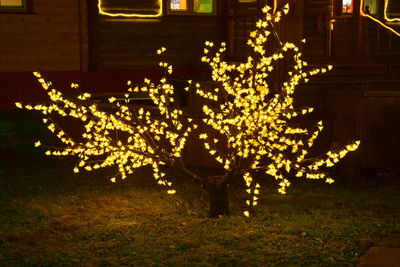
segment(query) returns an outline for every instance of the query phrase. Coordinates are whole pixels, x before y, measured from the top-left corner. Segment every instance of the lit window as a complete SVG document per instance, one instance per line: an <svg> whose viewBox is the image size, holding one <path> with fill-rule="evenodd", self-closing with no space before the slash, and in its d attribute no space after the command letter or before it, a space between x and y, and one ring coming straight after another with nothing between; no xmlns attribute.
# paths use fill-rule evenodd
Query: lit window
<svg viewBox="0 0 400 267"><path fill-rule="evenodd" d="M353 0L342 0L342 13L348 14L353 13Z"/></svg>
<svg viewBox="0 0 400 267"><path fill-rule="evenodd" d="M19 7L23 6L23 1L21 0L1 0L0 3L1 6L8 7Z"/></svg>
<svg viewBox="0 0 400 267"><path fill-rule="evenodd" d="M182 11L187 11L188 9L188 0L171 0L171 10Z"/></svg>
<svg viewBox="0 0 400 267"><path fill-rule="evenodd" d="M194 12L197 13L213 13L213 0L194 0Z"/></svg>
<svg viewBox="0 0 400 267"><path fill-rule="evenodd" d="M29 0L0 0L0 12L27 12L28 10L27 1Z"/></svg>
<svg viewBox="0 0 400 267"><path fill-rule="evenodd" d="M169 0L169 10L171 14L214 14L215 12L215 0Z"/></svg>
<svg viewBox="0 0 400 267"><path fill-rule="evenodd" d="M372 15L378 15L378 5L377 0L364 0L364 7L363 11L365 14Z"/></svg>

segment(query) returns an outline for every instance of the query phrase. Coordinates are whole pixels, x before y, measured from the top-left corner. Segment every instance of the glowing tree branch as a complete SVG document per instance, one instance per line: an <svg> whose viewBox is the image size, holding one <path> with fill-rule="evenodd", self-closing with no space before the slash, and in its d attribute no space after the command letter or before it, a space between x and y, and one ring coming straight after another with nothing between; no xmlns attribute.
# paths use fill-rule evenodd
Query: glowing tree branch
<svg viewBox="0 0 400 267"><path fill-rule="evenodd" d="M272 12L267 5L263 10L263 18L258 21L255 30L251 32L248 44L253 49L253 56L249 57L246 62L233 64L221 59L226 49L224 44L213 54L214 44L207 41L202 61L209 64L212 70L212 79L220 85L210 91L203 89L200 84L190 85L185 89L194 88L198 95L214 103L212 106L203 105L204 118L203 123L210 129L198 135L205 148L221 167L220 174L203 178L185 167L182 154L188 136L197 126L192 119L183 115L183 110L173 104L174 87L164 77L156 84L145 78L143 85L135 87L128 81L129 88L123 103L116 101L115 97L108 98L114 110L107 112L99 109L97 105L90 101L91 94L83 93L74 100L69 100L42 77L41 73L34 73L50 98L51 103L46 105L24 105L17 103L17 107L40 111L45 115L44 122L66 146L62 148L48 150L45 154L61 156L73 155L80 159L73 171L78 172L82 169L90 171L105 167L116 166L119 174L110 181L115 182L119 177L124 179L136 169L143 166L152 166L154 177L158 183L167 186L167 192L171 194L175 193L171 183L161 169L162 164L180 171L207 190L210 197L210 211L212 218L229 213L228 187L234 179L244 179L249 197L246 203L248 207L244 215L249 216L252 207L256 205L261 186L255 176L273 177L278 181L280 194L286 193L286 188L290 186L289 177L304 177L310 179L323 179L328 183L334 182L322 168L334 165L350 151L357 149L359 141L354 142L337 151L330 151L316 160L305 158L323 128L322 120L310 129L298 126L293 119L312 112L312 108L295 109L293 95L298 84L307 81L313 75L325 72L333 67L306 70L307 63L302 60L300 50L292 43L282 43L274 29L284 13L288 14L289 8L287 4L281 11ZM53 114L79 119L84 125L82 136L83 141L77 141L67 135L49 116ZM137 107L129 103L130 95L138 92L147 93L155 107ZM159 63L167 73L172 74L172 66L164 62ZM283 80L277 84L276 73L283 74ZM166 48L159 49L157 54L162 54ZM35 145L42 145L38 140Z"/></svg>
<svg viewBox="0 0 400 267"><path fill-rule="evenodd" d="M307 153L323 128L322 121L318 122L312 130L299 127L291 122L293 118L313 112L312 108L296 109L293 105L293 96L296 86L301 82L307 82L310 76L325 72L333 67L315 69L306 71L307 63L302 60L300 50L292 43L282 44L274 31L274 25L280 21L282 15L288 13L290 7L286 5L283 9L272 14L268 6L263 9L264 17L257 22L255 30L250 33L248 44L254 52L252 57L248 57L247 62L236 64L231 64L221 59L226 49L224 42L215 54L209 55L215 44L207 41L202 61L208 63L212 69L212 77L214 81L221 83L221 87L209 92L198 88L197 93L205 98L215 102L218 107L214 108L203 105L203 111L206 117L203 121L217 132L221 138L212 138L205 132L200 135L206 149L225 170L225 175L221 176L221 184L227 184L236 176L241 174L245 181L250 198L247 202L250 210L257 203L260 185L251 177L255 173L263 173L273 177L279 181L279 192L284 194L290 184L289 180L290 174L297 177L305 177L309 179L324 179L328 183L332 183L333 179L328 176L320 167L331 167L349 152L357 149L359 142L354 142L337 151L330 151L323 156L316 160L306 159ZM278 91L270 86L276 65L281 61L290 58L294 61L288 69L286 75L286 81L281 82ZM267 51L270 37L274 39L278 46L274 51ZM222 96L229 100L220 102ZM249 209L244 214L249 217Z"/></svg>
<svg viewBox="0 0 400 267"><path fill-rule="evenodd" d="M196 125L188 126L192 120L183 116L183 111L173 106L173 86L167 83L165 77L156 85L146 78L142 87L129 88L125 98L125 104L117 103L115 97L109 98L109 102L113 104L117 111L110 113L100 110L97 105L87 101L92 96L88 93L81 94L73 101L65 98L61 92L52 88L52 84L44 79L41 74L36 72L34 74L49 96L51 103L47 105L40 104L33 106L16 103L17 107L40 111L47 117L42 120L47 126L66 146L62 148L49 150L45 154L61 156L73 155L78 157L79 161L73 172L78 172L82 169L89 171L111 166L118 166L118 175L110 179L114 183L118 177L124 179L136 169L143 166L151 165L153 169L153 175L157 182L168 187L168 194L176 193L170 181L166 180L165 174L161 170L161 165L166 165L177 168L196 179L201 179L188 170L181 161L181 154L188 136ZM83 141L78 142L69 137L50 117L51 113L80 119L84 124ZM148 94L157 109L147 111L143 108L136 108L129 103L130 93L143 92ZM160 62L160 66L164 67L168 72L172 74L172 66L164 62ZM160 54L165 51L164 47L157 52ZM41 146L40 140L34 146ZM120 132L119 136L115 136L115 132ZM79 86L72 83L72 87ZM130 81L127 86L132 86Z"/></svg>

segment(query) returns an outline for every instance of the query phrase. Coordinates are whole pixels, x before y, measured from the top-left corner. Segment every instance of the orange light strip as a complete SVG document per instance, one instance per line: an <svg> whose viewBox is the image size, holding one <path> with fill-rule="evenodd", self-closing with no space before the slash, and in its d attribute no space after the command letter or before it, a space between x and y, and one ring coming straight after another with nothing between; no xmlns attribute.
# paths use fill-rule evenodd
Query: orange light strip
<svg viewBox="0 0 400 267"><path fill-rule="evenodd" d="M98 6L99 14L106 15L104 16L119 17L128 17L147 18L151 18L158 17L162 16L163 4L163 0L158 0L159 7L157 12L158 13L153 15L149 14L131 13L111 13L107 12L102 9L102 0L98 0Z"/></svg>
<svg viewBox="0 0 400 267"><path fill-rule="evenodd" d="M397 31L391 27L387 25L379 20L368 14L365 14L363 11L364 4L364 0L361 0L360 10L360 14L363 16L368 18L379 24L383 27L387 29L396 35L400 37L400 32ZM386 20L391 21L400 21L400 19L398 18L391 19L387 19L386 10L388 3L389 0L386 0L385 3L385 9L384 11L385 15L384 15Z"/></svg>

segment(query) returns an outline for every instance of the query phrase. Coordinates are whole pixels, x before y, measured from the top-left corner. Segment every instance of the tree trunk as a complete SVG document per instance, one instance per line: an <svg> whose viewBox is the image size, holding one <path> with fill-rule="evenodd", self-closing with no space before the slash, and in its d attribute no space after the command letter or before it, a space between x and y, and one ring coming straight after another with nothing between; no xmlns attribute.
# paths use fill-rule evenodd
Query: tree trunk
<svg viewBox="0 0 400 267"><path fill-rule="evenodd" d="M227 187L226 185L210 185L207 189L209 196L210 217L212 218L216 218L220 215L229 215L229 200L228 196Z"/></svg>

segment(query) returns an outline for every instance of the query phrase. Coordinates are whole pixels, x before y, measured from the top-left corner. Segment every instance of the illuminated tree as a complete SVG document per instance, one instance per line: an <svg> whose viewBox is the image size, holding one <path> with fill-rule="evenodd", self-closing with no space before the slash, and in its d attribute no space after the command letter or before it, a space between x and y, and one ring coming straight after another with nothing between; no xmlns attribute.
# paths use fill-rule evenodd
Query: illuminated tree
<svg viewBox="0 0 400 267"><path fill-rule="evenodd" d="M43 121L51 132L55 133L66 147L46 151L46 155L64 156L71 155L76 156L80 159L73 172L78 173L82 169L89 171L111 166L117 166L118 170L116 176L111 178L111 182L116 182L117 178L124 179L136 169L148 165L152 166L154 177L159 184L167 186L169 195L175 193L171 182L167 181L165 174L161 169L162 164L184 171L188 171L184 166L180 156L185 145L186 138L195 126L187 126L191 122L190 118L183 117L183 111L170 105L174 102L173 93L173 88L164 78L156 85L146 78L142 87L130 87L124 97L124 104L117 102L115 96L108 99L109 103L114 103L114 112L101 111L96 104L87 100L92 96L88 93L83 93L74 101L68 99L59 91L52 88L52 84L44 79L39 72L34 73L50 98L52 104L46 105L39 104L34 106L16 103L17 107L40 111L46 116ZM84 124L84 130L81 141L73 140L50 116L53 112L64 117L72 117L81 120ZM147 93L155 105L156 109L146 110L142 107L138 108L129 104L131 95L139 91ZM161 61L160 66L165 67L168 72L172 73L172 66ZM71 87L78 87L78 84L71 84ZM34 146L41 146L40 140ZM166 49L160 49L160 53ZM129 87L132 82L128 82Z"/></svg>
<svg viewBox="0 0 400 267"><path fill-rule="evenodd" d="M220 138L210 137L210 131L199 134L205 148L215 159L225 171L213 185L219 193L219 203L226 203L213 212L217 214L227 212L228 202L225 192L228 185L238 177L243 177L249 198L246 202L248 208L243 215L248 216L253 206L257 205L258 196L261 185L254 177L273 177L279 182L279 193L286 194L286 188L290 186L289 177L304 177L308 179L324 179L328 184L335 181L321 168L333 166L350 151L356 150L360 142L353 142L336 151L330 151L316 159L305 158L323 128L322 121L317 122L312 129L302 128L293 119L312 112L314 108L305 108L295 109L293 96L296 86L302 82L308 82L310 76L330 70L332 66L309 70L305 70L307 63L301 59L302 54L296 45L288 42L283 44L274 30L275 24L279 22L283 14L287 14L290 6L286 5L282 10L272 13L271 8L267 6L262 10L265 16L256 23L256 29L250 33L250 37L247 43L254 52L244 63L231 64L221 59L226 49L224 42L215 53L210 53L215 44L207 42L202 61L208 63L212 70L212 79L222 85L215 89L207 92L198 88L196 93L214 103L210 107L204 104L203 111L206 117L202 121L213 129ZM274 86L273 81L277 81L277 67L284 68L284 79ZM285 64L278 63L285 60ZM288 67L288 58L291 63Z"/></svg>
<svg viewBox="0 0 400 267"><path fill-rule="evenodd" d="M273 177L278 181L280 193L285 194L286 188L290 186L289 177L304 177L310 179L323 179L328 183L334 182L325 171L326 167L331 167L349 152L357 149L359 141L353 142L336 151L330 151L319 158L307 159L307 155L323 127L322 121L318 122L310 129L300 127L294 118L313 112L312 108L295 109L293 96L296 86L302 82L307 82L310 76L325 72L333 67L305 70L307 63L302 60L300 50L292 43L282 43L274 29L275 25L288 10L287 4L282 10L273 13L267 5L263 10L263 18L258 21L255 30L251 32L248 42L254 53L244 63L228 63L222 59L226 48L224 42L213 54L214 46L213 42L207 42L202 61L208 63L212 70L212 79L220 85L211 90L206 90L198 83L194 84L189 80L187 89L196 90L196 94L213 104L202 106L204 117L203 122L205 131L197 134L205 148L220 166L220 174L207 177L197 174L185 166L182 154L188 136L198 127L191 118L187 117L179 106L174 105L174 88L164 77L156 84L145 78L143 85L134 87L128 82L129 89L122 102L113 97L108 100L116 109L112 111L100 110L95 103L90 102L90 94L84 93L73 101L66 98L38 73L34 73L52 101L49 105L16 105L21 108L38 110L48 117L43 120L66 146L62 149L48 150L45 154L62 156L73 155L80 159L73 172L79 172L82 168L88 171L115 165L118 169L118 175L110 180L115 183L118 177L124 179L136 169L149 164L153 169L153 175L159 184L165 185L169 194L176 193L164 172L162 166L175 169L183 173L208 191L210 198L210 213L212 217L229 213L228 186L238 179L244 179L248 196L244 216L249 216L253 206L257 205L258 198L261 188L260 179ZM84 123L83 141L73 140L50 119L51 113L77 118ZM131 93L146 92L152 100L155 108L137 107L129 103ZM284 79L278 83L275 73L283 68L279 63L285 59ZM173 66L161 61L160 65L171 75ZM166 48L159 49L157 54L162 54ZM36 146L42 145L37 141Z"/></svg>

